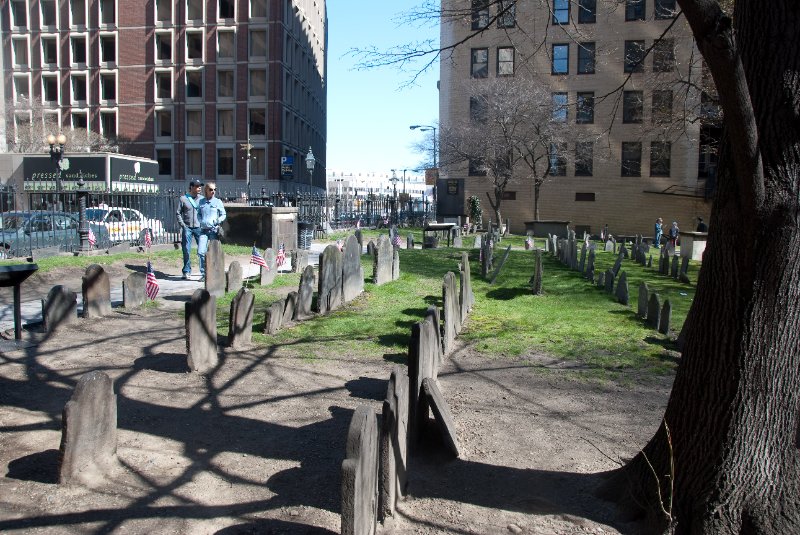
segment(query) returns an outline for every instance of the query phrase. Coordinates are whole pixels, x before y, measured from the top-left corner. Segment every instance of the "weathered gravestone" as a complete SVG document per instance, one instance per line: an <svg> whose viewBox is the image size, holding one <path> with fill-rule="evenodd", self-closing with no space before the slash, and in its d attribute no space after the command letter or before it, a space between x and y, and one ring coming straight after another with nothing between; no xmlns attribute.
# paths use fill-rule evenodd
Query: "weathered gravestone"
<svg viewBox="0 0 800 535"><path fill-rule="evenodd" d="M658 329L660 325L660 317L661 307L660 298L657 293L653 293L649 296L646 323L647 326L653 329Z"/></svg>
<svg viewBox="0 0 800 535"><path fill-rule="evenodd" d="M447 404L438 387L438 382L432 378L427 378L423 380L423 389L427 399L428 404L433 412L435 419L445 444L452 453L457 457L459 456L459 451L455 425Z"/></svg>
<svg viewBox="0 0 800 535"><path fill-rule="evenodd" d="M588 255L587 266L585 273L586 273L586 278L589 279L593 277L595 269L595 261L596 257L595 248L590 246ZM589 276L590 272L592 275L592 277Z"/></svg>
<svg viewBox="0 0 800 535"><path fill-rule="evenodd" d="M552 246L551 250L554 256L558 256L559 253L558 238L556 235L552 235L551 238Z"/></svg>
<svg viewBox="0 0 800 535"><path fill-rule="evenodd" d="M623 259L623 256L621 252L617 257L614 265L612 269L610 270L612 271L614 276L616 277L620 271Z"/></svg>
<svg viewBox="0 0 800 535"><path fill-rule="evenodd" d="M624 242L622 242L620 246L619 254L625 259L628 259L630 255L628 250L626 247Z"/></svg>
<svg viewBox="0 0 800 535"><path fill-rule="evenodd" d="M185 322L187 353L187 364L191 370L200 374L205 374L213 370L218 364L216 327L216 298L205 289L197 289L193 293L189 302L185 303Z"/></svg>
<svg viewBox="0 0 800 535"><path fill-rule="evenodd" d="M412 332L408 354L409 398L409 427L412 441L416 441L423 431L428 419L428 407L426 397L421 393L423 379L430 377L436 377L442 356L442 350L438 310L434 305L427 310L425 319L412 325Z"/></svg>
<svg viewBox="0 0 800 535"><path fill-rule="evenodd" d="M649 290L647 285L645 282L641 282L639 286L638 297L638 306L637 315L643 319L647 318L648 308Z"/></svg>
<svg viewBox="0 0 800 535"><path fill-rule="evenodd" d="M679 275L679 266L680 258L677 254L672 257L671 267L671 271L670 275L673 279L677 279Z"/></svg>
<svg viewBox="0 0 800 535"><path fill-rule="evenodd" d="M50 289L45 299L42 300L42 316L45 331L49 333L54 332L63 326L68 325L77 319L77 294L65 286L61 285L56 285Z"/></svg>
<svg viewBox="0 0 800 535"><path fill-rule="evenodd" d="M509 245L499 263L495 269L488 284L494 284L495 281L503 267L509 256L511 248L511 245Z"/></svg>
<svg viewBox="0 0 800 535"><path fill-rule="evenodd" d="M650 268L652 267L652 259L653 261L652 255L649 255L647 262L647 267Z"/></svg>
<svg viewBox="0 0 800 535"><path fill-rule="evenodd" d="M462 325L465 320L474 303L474 295L471 284L471 274L468 253L462 251L462 258L460 266L460 298Z"/></svg>
<svg viewBox="0 0 800 535"><path fill-rule="evenodd" d="M407 237L406 244L406 248L409 249L413 249L414 247L414 238L412 234L408 234Z"/></svg>
<svg viewBox="0 0 800 535"><path fill-rule="evenodd" d="M281 299L274 302L266 309L265 316L265 323L264 334L271 335L277 334L281 329L285 306L285 299Z"/></svg>
<svg viewBox="0 0 800 535"><path fill-rule="evenodd" d="M308 259L309 251L299 249L292 252L292 259L291 264L292 272L297 273L302 273L305 268L308 264Z"/></svg>
<svg viewBox="0 0 800 535"><path fill-rule="evenodd" d="M479 251L482 247L482 238L480 234L476 234L474 238L473 247L475 249L479 249Z"/></svg>
<svg viewBox="0 0 800 535"><path fill-rule="evenodd" d="M597 274L596 283L597 287L603 289L605 288L605 280L606 274L603 272Z"/></svg>
<svg viewBox="0 0 800 535"><path fill-rule="evenodd" d="M361 248L355 236L349 236L346 240L342 256L342 293L344 302L347 303L359 296L364 291L364 274L361 262Z"/></svg>
<svg viewBox="0 0 800 535"><path fill-rule="evenodd" d="M611 294L613 293L614 289L615 275L611 269L609 269L605 272L604 281L604 288L606 293Z"/></svg>
<svg viewBox="0 0 800 535"><path fill-rule="evenodd" d="M394 515L397 498L405 493L407 484L408 432L408 396L409 380L405 369L400 366L394 366L388 383L386 397L383 403L381 433L380 464L380 518L384 519Z"/></svg>
<svg viewBox="0 0 800 535"><path fill-rule="evenodd" d="M545 240L545 246L544 251L546 252L550 252L551 246L551 235L548 234L548 238L546 239Z"/></svg>
<svg viewBox="0 0 800 535"><path fill-rule="evenodd" d="M367 254L370 256L374 256L376 248L375 244L372 240L368 243L367 248Z"/></svg>
<svg viewBox="0 0 800 535"><path fill-rule="evenodd" d="M444 277L442 286L443 304L442 310L444 323L443 334L443 355L448 355L452 350L455 339L461 328L460 307L458 300L458 291L456 285L455 276L453 272L447 272Z"/></svg>
<svg viewBox="0 0 800 535"><path fill-rule="evenodd" d="M605 249L604 247L605 252L612 252L613 254L615 246L613 241L609 240L605 242Z"/></svg>
<svg viewBox="0 0 800 535"><path fill-rule="evenodd" d="M356 228L354 235L358 243L359 249L359 257L361 254L362 249L363 251L363 236L362 232L360 228L358 228L357 230Z"/></svg>
<svg viewBox="0 0 800 535"><path fill-rule="evenodd" d="M531 283L532 293L535 295L541 295L542 293L543 271L542 254L541 250L537 249L535 252L535 268L534 273L530 281Z"/></svg>
<svg viewBox="0 0 800 535"><path fill-rule="evenodd" d="M271 284L275 279L277 272L276 254L272 248L267 248L264 252L263 257L267 266L260 266L260 283L262 286Z"/></svg>
<svg viewBox="0 0 800 535"><path fill-rule="evenodd" d="M347 434L346 457L342 463L341 510L341 535L373 535L376 529L378 494L378 432L375 411L369 406L358 406L354 412Z"/></svg>
<svg viewBox="0 0 800 535"><path fill-rule="evenodd" d="M92 318L101 317L110 314L112 309L111 302L110 281L108 275L101 265L93 264L87 267L82 278L82 288L83 304L82 317L87 318Z"/></svg>
<svg viewBox="0 0 800 535"><path fill-rule="evenodd" d="M118 465L116 453L117 445L117 398L113 391L113 384L108 375L100 371L93 371L82 376L78 382L74 391L63 412L60 454L59 482L63 484L79 484L94 486L102 483Z"/></svg>
<svg viewBox="0 0 800 535"><path fill-rule="evenodd" d="M681 275L686 276L688 275L689 264L690 260L688 256L683 256L681 260L680 273Z"/></svg>
<svg viewBox="0 0 800 535"><path fill-rule="evenodd" d="M342 254L336 245L328 245L323 252L319 259L319 271L317 307L317 311L321 314L326 314L339 308L342 302Z"/></svg>
<svg viewBox="0 0 800 535"><path fill-rule="evenodd" d="M457 235L453 238L452 245L455 248L462 248L463 246L463 241L462 236L458 235Z"/></svg>
<svg viewBox="0 0 800 535"><path fill-rule="evenodd" d="M134 272L129 275L122 281L123 295L123 306L127 309L132 309L140 307L146 302L146 295L145 291L146 277L145 273Z"/></svg>
<svg viewBox="0 0 800 535"><path fill-rule="evenodd" d="M617 283L616 288L615 294L619 303L627 306L629 303L629 289L626 272L622 272Z"/></svg>
<svg viewBox="0 0 800 535"><path fill-rule="evenodd" d="M580 258L578 266L578 271L584 274L586 265L587 247L586 243L584 242L581 247Z"/></svg>
<svg viewBox="0 0 800 535"><path fill-rule="evenodd" d="M228 346L235 349L240 349L250 345L252 338L252 325L254 309L254 294L250 291L240 286L237 295L231 300L228 339Z"/></svg>
<svg viewBox="0 0 800 535"><path fill-rule="evenodd" d="M243 282L243 269L241 265L238 261L235 260L231 262L228 268L227 275L227 283L226 292L234 292L242 288Z"/></svg>
<svg viewBox="0 0 800 535"><path fill-rule="evenodd" d="M294 316L294 320L300 321L313 317L312 308L315 276L313 266L308 265L304 270L300 280L296 307Z"/></svg>
<svg viewBox="0 0 800 535"><path fill-rule="evenodd" d="M225 259L220 240L209 240L208 245L208 250L206 255L205 274L205 288L212 296L217 297L225 295L226 284Z"/></svg>
<svg viewBox="0 0 800 535"><path fill-rule="evenodd" d="M392 254L392 280L398 280L400 277L400 257L398 248L394 248Z"/></svg>
<svg viewBox="0 0 800 535"><path fill-rule="evenodd" d="M661 314L658 327L658 331L662 334L666 335L669 334L671 323L671 312L672 308L670 300L666 299L661 310Z"/></svg>
<svg viewBox="0 0 800 535"><path fill-rule="evenodd" d="M283 313L282 321L282 325L285 325L291 322L294 318L298 300L298 292L292 290L287 296L285 300L285 305Z"/></svg>
<svg viewBox="0 0 800 535"><path fill-rule="evenodd" d="M385 235L379 235L377 243L375 247L375 252L373 256L373 283L377 285L381 285L391 281L393 276L394 251L389 238Z"/></svg>

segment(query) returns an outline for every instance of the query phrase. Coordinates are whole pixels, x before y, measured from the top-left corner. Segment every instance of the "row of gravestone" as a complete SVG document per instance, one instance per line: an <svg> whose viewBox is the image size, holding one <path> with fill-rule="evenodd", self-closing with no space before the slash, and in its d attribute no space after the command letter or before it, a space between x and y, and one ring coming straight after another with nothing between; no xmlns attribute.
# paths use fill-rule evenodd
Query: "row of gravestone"
<svg viewBox="0 0 800 535"><path fill-rule="evenodd" d="M409 445L415 444L424 433L428 432L429 411L432 411L445 444L456 457L459 453L454 422L440 389L437 378L442 359L452 351L453 343L474 303L468 254L463 252L459 277L460 283L457 289L454 272L448 272L443 279L443 322L440 323L439 309L435 306L428 307L424 319L413 325L409 347L407 373L399 365L391 372L383 407L380 427L374 411L370 406L359 406L353 415L347 437L346 458L342 464L342 515L341 534L346 535L370 535L375 532L378 519L384 520L394 515L397 499L405 493L408 475L408 459Z"/></svg>

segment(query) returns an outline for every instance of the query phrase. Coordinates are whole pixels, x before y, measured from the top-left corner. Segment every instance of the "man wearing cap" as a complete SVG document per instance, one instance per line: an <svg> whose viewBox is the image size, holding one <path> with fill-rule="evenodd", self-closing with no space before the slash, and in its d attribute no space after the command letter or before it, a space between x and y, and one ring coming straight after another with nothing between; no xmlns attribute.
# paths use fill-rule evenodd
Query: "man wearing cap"
<svg viewBox="0 0 800 535"><path fill-rule="evenodd" d="M198 210L200 229L200 237L198 245L198 256L200 260L201 280L205 280L205 256L207 252L209 240L218 240L220 227L226 218L226 212L222 201L215 196L216 190L216 184L213 182L207 182L204 187L204 195L200 197L198 204Z"/></svg>
<svg viewBox="0 0 800 535"><path fill-rule="evenodd" d="M187 280L192 272L190 256L192 239L194 239L198 247L198 258L201 232L199 216L199 209L200 191L203 184L199 179L192 179L189 184L188 192L179 198L177 213L177 220L182 229L182 238L181 242L182 248L183 258L182 279ZM203 269L202 258L200 260L202 273Z"/></svg>

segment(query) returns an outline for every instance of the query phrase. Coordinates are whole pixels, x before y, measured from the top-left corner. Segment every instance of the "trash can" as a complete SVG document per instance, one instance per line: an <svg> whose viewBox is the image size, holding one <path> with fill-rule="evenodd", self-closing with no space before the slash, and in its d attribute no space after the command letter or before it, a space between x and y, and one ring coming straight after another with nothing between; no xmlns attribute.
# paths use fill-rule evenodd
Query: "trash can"
<svg viewBox="0 0 800 535"><path fill-rule="evenodd" d="M313 237L314 227L314 223L306 222L298 222L298 248L301 249L306 250L310 249Z"/></svg>

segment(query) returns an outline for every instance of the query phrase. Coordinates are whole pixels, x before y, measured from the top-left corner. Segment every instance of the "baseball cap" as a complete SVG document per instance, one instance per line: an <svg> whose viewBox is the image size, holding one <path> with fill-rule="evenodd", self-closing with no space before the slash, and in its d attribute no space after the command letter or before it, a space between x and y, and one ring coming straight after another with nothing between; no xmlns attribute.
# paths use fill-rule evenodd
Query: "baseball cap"
<svg viewBox="0 0 800 535"><path fill-rule="evenodd" d="M189 184L190 187L197 186L201 186L204 184L198 179L192 179Z"/></svg>

